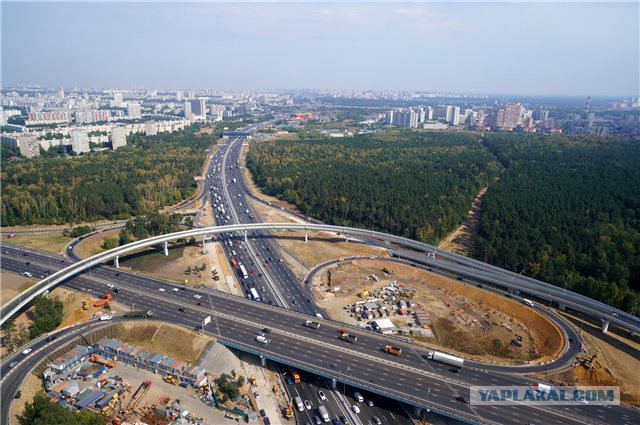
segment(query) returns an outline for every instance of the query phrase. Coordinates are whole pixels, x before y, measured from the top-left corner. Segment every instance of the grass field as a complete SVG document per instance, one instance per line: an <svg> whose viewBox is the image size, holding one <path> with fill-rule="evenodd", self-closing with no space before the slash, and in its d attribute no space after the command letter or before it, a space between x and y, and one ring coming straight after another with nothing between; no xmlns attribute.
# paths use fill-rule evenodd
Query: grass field
<svg viewBox="0 0 640 425"><path fill-rule="evenodd" d="M62 253L67 245L72 239L63 235L61 231L59 232L33 233L16 234L12 239L4 235L1 240L14 244L28 247L52 253Z"/></svg>
<svg viewBox="0 0 640 425"><path fill-rule="evenodd" d="M129 267L132 269L144 272L153 272L167 264L182 257L185 245L175 246L170 245L168 251L169 255L165 256L161 248L152 248L129 255L120 258L120 267Z"/></svg>
<svg viewBox="0 0 640 425"><path fill-rule="evenodd" d="M89 237L81 241L75 248L75 252L78 256L82 258L86 258L104 251L105 250L101 247L102 241L106 238L117 238L119 234L120 230L116 229L97 234Z"/></svg>

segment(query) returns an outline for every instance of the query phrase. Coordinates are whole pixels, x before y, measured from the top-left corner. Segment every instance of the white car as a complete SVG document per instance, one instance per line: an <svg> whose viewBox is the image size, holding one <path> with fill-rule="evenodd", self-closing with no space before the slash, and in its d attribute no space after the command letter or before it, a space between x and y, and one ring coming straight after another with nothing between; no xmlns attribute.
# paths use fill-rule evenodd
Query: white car
<svg viewBox="0 0 640 425"><path fill-rule="evenodd" d="M318 395L321 401L322 400L326 400L326 396L323 391L319 391L318 394Z"/></svg>
<svg viewBox="0 0 640 425"><path fill-rule="evenodd" d="M199 299L201 298L201 295L195 294L194 293L194 298Z"/></svg>
<svg viewBox="0 0 640 425"><path fill-rule="evenodd" d="M159 288L160 293L161 292L165 292L165 289L163 288Z"/></svg>
<svg viewBox="0 0 640 425"><path fill-rule="evenodd" d="M311 402L308 400L304 400L304 406L305 406L307 410L311 410L312 408Z"/></svg>
<svg viewBox="0 0 640 425"><path fill-rule="evenodd" d="M114 284L109 283L108 285L107 283L107 287L112 288L114 288Z"/></svg>
<svg viewBox="0 0 640 425"><path fill-rule="evenodd" d="M22 351L23 356L24 355L30 354L29 353L33 350L30 348L28 348Z"/></svg>
<svg viewBox="0 0 640 425"><path fill-rule="evenodd" d="M174 287L173 289L172 287L172 291L174 292L178 292L179 290L179 289Z"/></svg>
<svg viewBox="0 0 640 425"><path fill-rule="evenodd" d="M352 405L352 411L357 414L361 413L360 412L360 408L356 405Z"/></svg>

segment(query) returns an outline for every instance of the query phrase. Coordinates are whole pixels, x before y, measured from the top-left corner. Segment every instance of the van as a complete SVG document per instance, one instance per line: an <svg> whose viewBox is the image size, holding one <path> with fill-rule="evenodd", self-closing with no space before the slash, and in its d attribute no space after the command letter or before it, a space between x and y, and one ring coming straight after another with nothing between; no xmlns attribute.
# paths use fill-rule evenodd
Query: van
<svg viewBox="0 0 640 425"><path fill-rule="evenodd" d="M358 402L362 402L364 401L364 397L358 392L354 392L354 397Z"/></svg>

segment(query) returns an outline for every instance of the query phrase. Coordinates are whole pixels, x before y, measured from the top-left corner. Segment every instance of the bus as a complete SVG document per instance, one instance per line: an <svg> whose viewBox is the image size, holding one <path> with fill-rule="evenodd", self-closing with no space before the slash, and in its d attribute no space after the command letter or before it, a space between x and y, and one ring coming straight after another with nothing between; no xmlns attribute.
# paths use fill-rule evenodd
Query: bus
<svg viewBox="0 0 640 425"><path fill-rule="evenodd" d="M256 289L252 287L251 289L250 287L250 292L253 299L253 300L258 301L260 301L261 300L259 295Z"/></svg>
<svg viewBox="0 0 640 425"><path fill-rule="evenodd" d="M234 259L236 258L231 258L231 264L234 268L238 268L238 264L236 260Z"/></svg>
<svg viewBox="0 0 640 425"><path fill-rule="evenodd" d="M239 265L239 268L242 275L244 279L248 279L248 274L244 265Z"/></svg>

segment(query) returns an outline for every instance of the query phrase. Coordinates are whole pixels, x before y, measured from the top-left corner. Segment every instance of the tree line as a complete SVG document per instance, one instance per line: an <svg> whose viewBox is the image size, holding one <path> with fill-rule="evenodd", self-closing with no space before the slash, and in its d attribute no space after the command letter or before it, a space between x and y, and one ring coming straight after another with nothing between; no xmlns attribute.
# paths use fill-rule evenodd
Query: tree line
<svg viewBox="0 0 640 425"><path fill-rule="evenodd" d="M39 224L56 224L105 219L119 219L148 213L179 202L192 196L197 186L193 179L201 170L205 149L210 148L219 134L194 136L196 128L192 127L181 132L151 136L133 135L128 136L128 145L115 151L94 152L76 157L49 157L26 159L14 162L4 162L1 177L3 184L1 214L1 226Z"/></svg>
<svg viewBox="0 0 640 425"><path fill-rule="evenodd" d="M640 166L640 145L635 141L611 138L553 136L549 137L507 134L486 134L483 143L505 167L505 171L497 183L491 187L484 197L478 233L473 254L479 259L580 293L630 312L639 299L640 283Z"/></svg>
<svg viewBox="0 0 640 425"><path fill-rule="evenodd" d="M396 132L388 134L360 135L349 138L327 138L313 135L301 140L280 140L252 144L247 157L247 164L258 186L267 193L294 204L304 213L331 224L360 227L387 232L427 242L435 242L453 229L464 220L471 203L480 188L487 185L500 171L500 164L482 146L477 135L458 133L433 133Z"/></svg>

